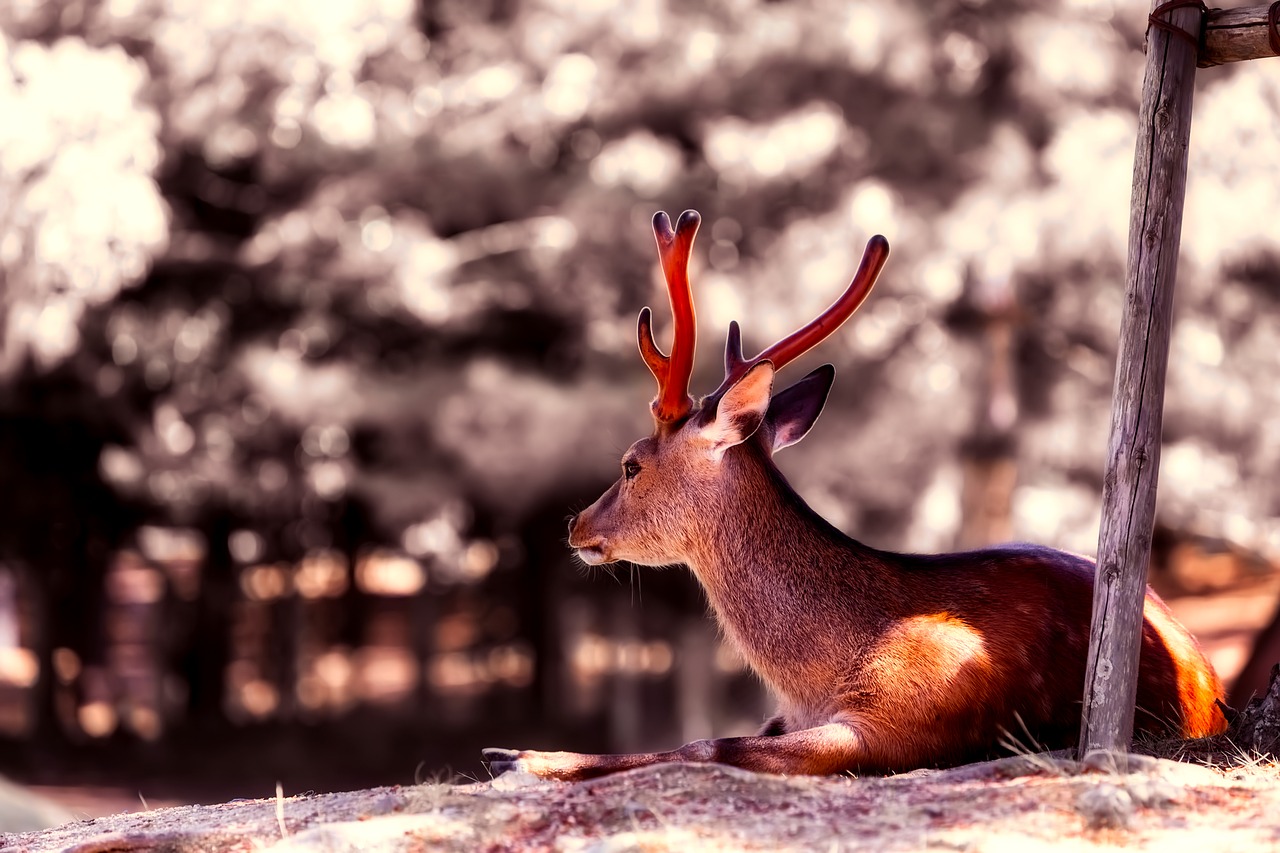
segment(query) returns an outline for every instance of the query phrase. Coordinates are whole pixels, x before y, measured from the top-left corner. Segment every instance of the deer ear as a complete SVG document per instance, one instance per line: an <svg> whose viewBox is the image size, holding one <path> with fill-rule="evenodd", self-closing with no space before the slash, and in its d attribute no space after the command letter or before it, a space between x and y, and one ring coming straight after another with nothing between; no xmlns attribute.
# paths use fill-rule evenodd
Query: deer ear
<svg viewBox="0 0 1280 853"><path fill-rule="evenodd" d="M772 438L772 451L774 452L798 442L809 432L823 409L835 376L835 367L830 364L824 364L793 385L773 396L766 415Z"/></svg>
<svg viewBox="0 0 1280 853"><path fill-rule="evenodd" d="M716 405L713 415L701 428L701 436L710 443L712 455L718 459L730 448L750 438L762 424L769 407L774 371L773 364L766 359L754 365L723 393Z"/></svg>

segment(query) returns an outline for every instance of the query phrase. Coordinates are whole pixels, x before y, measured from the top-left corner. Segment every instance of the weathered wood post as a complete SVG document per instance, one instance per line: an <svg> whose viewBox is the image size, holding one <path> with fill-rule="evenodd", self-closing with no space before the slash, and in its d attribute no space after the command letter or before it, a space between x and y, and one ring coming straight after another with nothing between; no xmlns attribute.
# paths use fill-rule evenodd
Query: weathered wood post
<svg viewBox="0 0 1280 853"><path fill-rule="evenodd" d="M1198 58L1198 68L1211 67L1233 62L1272 57L1280 54L1280 3L1274 3L1269 6L1209 10L1205 17L1202 49Z"/></svg>
<svg viewBox="0 0 1280 853"><path fill-rule="evenodd" d="M1128 749L1132 737L1145 582L1153 527L1160 446L1164 382L1171 330L1172 300L1184 201L1195 68L1280 55L1280 3L1240 9L1207 10L1201 2L1156 2L1152 7L1134 167L1126 283L1126 299L1119 344L1098 553L1098 581L1095 589L1080 746L1081 757L1099 749L1118 754Z"/></svg>
<svg viewBox="0 0 1280 853"><path fill-rule="evenodd" d="M1129 232L1125 307L1121 326L1106 469L1080 747L1082 758L1095 750L1126 752L1132 737L1145 586L1154 520L1165 377L1172 321L1173 292L1180 241L1201 8L1183 6L1163 12L1165 22L1185 32L1185 36L1153 26L1148 29L1147 57L1138 122Z"/></svg>

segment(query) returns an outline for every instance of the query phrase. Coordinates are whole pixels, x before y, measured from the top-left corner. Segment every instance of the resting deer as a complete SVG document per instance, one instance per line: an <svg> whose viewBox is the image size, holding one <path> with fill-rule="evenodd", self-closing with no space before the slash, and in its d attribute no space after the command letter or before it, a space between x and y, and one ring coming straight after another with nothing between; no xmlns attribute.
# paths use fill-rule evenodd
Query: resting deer
<svg viewBox="0 0 1280 853"><path fill-rule="evenodd" d="M729 325L723 384L695 406L687 392L694 356L695 318L686 265L700 217L688 210L673 229L665 212L655 215L654 228L674 315L674 340L669 358L654 344L648 307L639 316L639 348L660 389L651 406L656 429L624 452L621 479L570 522L569 545L590 566L621 560L652 567L685 562L701 584L725 634L777 698L778 711L757 736L697 741L665 753L602 755L490 749L484 753L491 772L520 769L542 777L575 780L662 762L716 762L753 770L789 774L823 774L851 770L883 772L959 763L992 754L1007 736L1052 748L1072 746L1079 732L1095 568L1089 559L1045 547L1017 544L953 554L911 555L875 550L842 534L804 503L773 464L772 454L802 439L815 423L833 382L834 368L825 364L785 390L774 393L774 373L833 333L865 299L889 254L884 237L872 237L849 290L820 317L750 360L742 357L738 324ZM1146 594L1135 731L1195 738L1224 730L1219 679L1194 639L1149 588Z"/></svg>

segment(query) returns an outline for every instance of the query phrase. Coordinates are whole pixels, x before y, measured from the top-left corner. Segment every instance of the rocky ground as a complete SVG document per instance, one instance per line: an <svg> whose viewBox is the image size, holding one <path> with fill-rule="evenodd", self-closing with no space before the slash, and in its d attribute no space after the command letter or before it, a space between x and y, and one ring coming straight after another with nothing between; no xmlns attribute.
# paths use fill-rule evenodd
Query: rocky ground
<svg viewBox="0 0 1280 853"><path fill-rule="evenodd" d="M720 766L671 765L644 769L579 784L553 783L511 773L492 782L455 785L441 783L134 812L72 823L46 831L7 836L0 844L0 853L167 851L420 851L575 851L902 850L1041 851L1093 849L1255 851L1280 848L1280 769L1273 763L1242 758L1222 767L1134 756L1126 772L1082 767L1079 763L1049 756L1023 756L941 771L924 771L888 778L762 776Z"/></svg>

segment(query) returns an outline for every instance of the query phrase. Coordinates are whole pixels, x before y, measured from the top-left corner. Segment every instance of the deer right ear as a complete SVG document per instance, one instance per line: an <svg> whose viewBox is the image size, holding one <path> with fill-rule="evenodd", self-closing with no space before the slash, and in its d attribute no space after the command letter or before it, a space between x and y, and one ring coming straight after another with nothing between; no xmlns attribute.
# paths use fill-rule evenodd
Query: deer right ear
<svg viewBox="0 0 1280 853"><path fill-rule="evenodd" d="M718 460L730 448L750 438L762 424L769 407L775 366L769 361L765 360L755 364L725 391L716 404L714 412L708 421L701 426L700 435L710 443L712 456Z"/></svg>
<svg viewBox="0 0 1280 853"><path fill-rule="evenodd" d="M830 364L824 364L807 375L797 383L773 396L767 412L767 421L772 437L772 451L776 452L801 440L810 430L823 409L835 376L835 367Z"/></svg>

